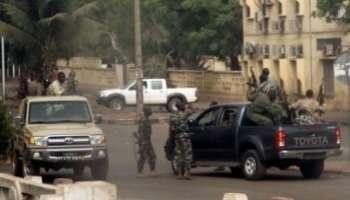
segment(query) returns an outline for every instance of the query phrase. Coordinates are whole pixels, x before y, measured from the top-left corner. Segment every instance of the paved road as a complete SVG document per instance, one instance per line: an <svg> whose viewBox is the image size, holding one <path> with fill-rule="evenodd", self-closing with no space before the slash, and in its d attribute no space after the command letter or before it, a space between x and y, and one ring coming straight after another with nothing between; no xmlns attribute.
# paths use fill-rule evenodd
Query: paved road
<svg viewBox="0 0 350 200"><path fill-rule="evenodd" d="M158 166L159 177L150 179L135 179L135 163L133 155L131 134L135 127L125 126L116 127L110 126L103 126L104 130L109 134L109 142L114 144L109 146L112 160L109 180L117 184L120 196L126 199L170 200L199 199L209 199L207 200L221 199L224 192L240 192L247 193L251 199L270 199L277 196L288 197L300 200L333 199L348 199L349 195L350 176L339 174L325 174L320 180L308 181L304 180L298 171L282 172L278 170L272 170L269 175L264 181L256 182L247 181L240 178L232 176L229 172L219 173L213 173L213 169L198 169L194 170L194 181L178 181L173 177L168 163L164 158L163 149L163 145L167 135L166 131L167 127L163 125L154 125L155 132L153 138L159 161ZM350 140L346 132L344 140L348 146Z"/></svg>
<svg viewBox="0 0 350 200"><path fill-rule="evenodd" d="M265 180L256 182L247 181L241 178L231 175L229 171L220 173L214 173L213 169L203 168L194 170L194 179L191 181L179 181L171 174L171 170L169 164L164 157L163 148L164 142L167 136L167 125L154 125L154 130L153 141L158 157L158 169L159 176L155 178L137 179L135 175L136 167L133 149L133 142L132 133L136 127L130 126L100 125L108 136L110 163L110 170L108 181L115 183L118 187L118 196L125 200L214 200L221 199L224 193L231 192L248 193L250 200L267 200L279 196L292 198L298 200L313 200L324 199L345 200L349 199L350 193L349 187L350 183L350 175L330 173L324 174L320 180L304 180L298 171L287 171L271 170ZM51 182L53 178L65 176L72 177L71 171L62 171L53 175L45 175L43 179L47 182ZM85 175L75 180L91 180L87 169ZM348 145L350 139L347 132L344 139ZM347 155L341 159L350 159L347 151Z"/></svg>

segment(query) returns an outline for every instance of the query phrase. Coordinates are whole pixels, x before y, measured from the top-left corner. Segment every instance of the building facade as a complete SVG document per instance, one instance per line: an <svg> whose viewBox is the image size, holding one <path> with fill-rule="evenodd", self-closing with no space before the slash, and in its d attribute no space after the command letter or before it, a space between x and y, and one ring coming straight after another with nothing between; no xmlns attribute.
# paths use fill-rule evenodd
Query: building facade
<svg viewBox="0 0 350 200"><path fill-rule="evenodd" d="M270 69L272 78L280 81L289 95L298 94L302 94L308 89L318 90L321 84L324 83L325 95L334 100L338 93L344 92L340 89L338 90L337 82L335 76L335 69L333 64L338 55L350 47L350 34L348 34L349 27L333 22L329 22L324 19L317 16L317 0L241 0L241 5L243 9L244 48L241 60L245 76L249 76L251 68L258 75L264 67Z"/></svg>

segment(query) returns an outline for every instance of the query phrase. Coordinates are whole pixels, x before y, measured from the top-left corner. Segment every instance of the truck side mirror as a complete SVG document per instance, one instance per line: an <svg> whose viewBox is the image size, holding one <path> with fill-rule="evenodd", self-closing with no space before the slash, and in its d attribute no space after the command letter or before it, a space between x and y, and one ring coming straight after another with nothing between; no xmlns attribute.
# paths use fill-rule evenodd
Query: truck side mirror
<svg viewBox="0 0 350 200"><path fill-rule="evenodd" d="M98 124L102 123L102 115L100 114L96 114L94 118L95 123Z"/></svg>

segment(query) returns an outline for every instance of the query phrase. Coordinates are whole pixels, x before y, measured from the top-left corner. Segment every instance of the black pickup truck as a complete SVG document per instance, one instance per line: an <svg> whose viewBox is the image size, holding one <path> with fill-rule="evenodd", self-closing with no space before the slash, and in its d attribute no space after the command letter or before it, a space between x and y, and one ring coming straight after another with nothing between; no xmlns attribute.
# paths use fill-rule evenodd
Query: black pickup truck
<svg viewBox="0 0 350 200"><path fill-rule="evenodd" d="M261 179L265 176L267 168L272 167L277 167L281 169L286 169L293 165L299 167L301 172L305 178L312 179L319 178L323 172L325 159L331 156L337 156L343 152L340 148L341 142L341 132L335 123L322 122L318 124L307 126L300 126L292 123L274 127L259 126L255 124L246 117L246 109L249 103L236 103L234 104L222 105L209 108L189 121L190 128L193 134L191 138L193 147L193 167L197 167L228 166L233 173L238 169L242 171L245 178L251 180L257 180ZM173 170L176 175L177 172L176 166L173 161L171 140L169 139L165 148L167 157L171 161Z"/></svg>

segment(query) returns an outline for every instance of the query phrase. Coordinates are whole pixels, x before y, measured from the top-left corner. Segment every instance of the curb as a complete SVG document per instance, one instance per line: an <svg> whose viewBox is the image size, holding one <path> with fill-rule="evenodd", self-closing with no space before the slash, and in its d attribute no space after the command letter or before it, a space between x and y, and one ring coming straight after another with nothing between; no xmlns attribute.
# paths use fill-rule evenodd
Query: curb
<svg viewBox="0 0 350 200"><path fill-rule="evenodd" d="M342 174L346 175L350 175L350 170L335 169L334 167L329 167L325 166L324 171L324 173ZM292 167L287 170L295 171L299 171L299 168L295 167Z"/></svg>

